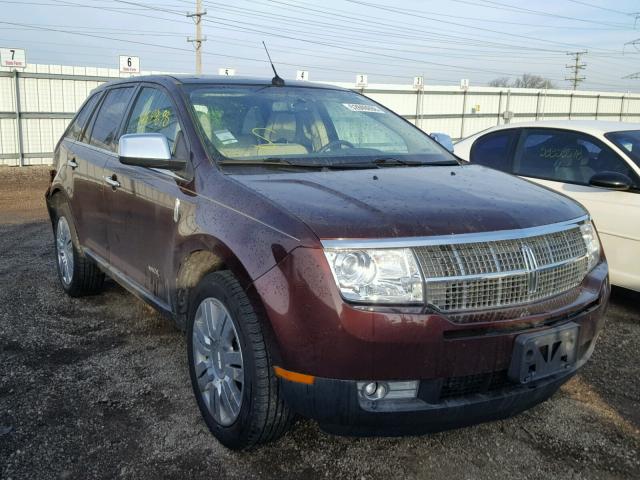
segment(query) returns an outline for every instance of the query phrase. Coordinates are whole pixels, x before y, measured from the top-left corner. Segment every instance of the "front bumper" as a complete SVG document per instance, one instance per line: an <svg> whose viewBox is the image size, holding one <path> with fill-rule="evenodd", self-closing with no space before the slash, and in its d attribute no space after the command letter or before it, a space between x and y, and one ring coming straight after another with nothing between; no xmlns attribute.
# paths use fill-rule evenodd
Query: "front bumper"
<svg viewBox="0 0 640 480"><path fill-rule="evenodd" d="M514 415L547 399L585 363L593 351L597 337L603 325L610 292L607 264L603 261L589 273L580 287L578 297L571 303L510 320L488 322L456 323L440 314L423 311L373 310L359 309L344 303L333 287L329 273L311 249L297 249L292 255L254 284L270 321L274 363L283 369L313 378L312 384L281 380L284 394L291 408L302 415L315 419L326 429L334 433L365 435L398 435L424 433L459 427ZM516 338L523 334L542 332L571 323L578 325L576 359L573 367L558 374L522 385L505 378L511 364ZM417 398L367 403L359 393L358 381L419 381Z"/></svg>
<svg viewBox="0 0 640 480"><path fill-rule="evenodd" d="M390 400L369 400L362 395L363 382L315 377L312 383L305 384L280 378L283 392L290 407L299 414L317 420L323 429L333 434L390 436L428 433L467 426L487 421L510 417L536 405L549 398L584 365L593 353L598 333L586 340L584 321L598 311L598 307L594 307L556 326L579 325L578 337L583 339L578 345L575 364L572 368L538 380L523 384L513 381L506 370L446 378L419 379L415 397Z"/></svg>
<svg viewBox="0 0 640 480"><path fill-rule="evenodd" d="M312 386L281 379L284 395L291 409L304 416L317 420L323 429L333 434L365 436L392 436L421 434L468 426L487 421L505 418L515 415L544 401L554 394L562 384L569 380L576 373L575 369L560 376L550 377L531 384L506 387L495 391L480 393L429 403L435 380L421 381L417 400L399 400L387 403L381 412L372 407L375 403L364 400L359 394L355 381L316 378Z"/></svg>

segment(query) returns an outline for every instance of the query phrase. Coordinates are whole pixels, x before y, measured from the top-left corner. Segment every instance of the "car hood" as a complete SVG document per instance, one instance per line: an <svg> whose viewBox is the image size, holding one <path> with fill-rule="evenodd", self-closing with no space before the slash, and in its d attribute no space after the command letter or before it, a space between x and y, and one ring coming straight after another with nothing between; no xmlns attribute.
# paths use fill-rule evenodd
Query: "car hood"
<svg viewBox="0 0 640 480"><path fill-rule="evenodd" d="M473 165L457 166L403 167L359 170L291 173L240 174L232 175L234 179L265 197L301 220L321 239L346 238L381 238L457 234L525 228L566 221L585 215L586 211L573 200L527 181L489 168Z"/></svg>

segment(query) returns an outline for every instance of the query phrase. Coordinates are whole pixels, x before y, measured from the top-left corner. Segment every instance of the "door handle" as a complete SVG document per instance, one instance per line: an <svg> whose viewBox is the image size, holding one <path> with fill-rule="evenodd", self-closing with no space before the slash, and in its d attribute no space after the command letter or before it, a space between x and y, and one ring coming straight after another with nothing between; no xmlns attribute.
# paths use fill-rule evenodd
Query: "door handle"
<svg viewBox="0 0 640 480"><path fill-rule="evenodd" d="M77 163L75 158L72 159L67 162L67 164L70 168L71 167L72 170L74 170L78 167L78 163Z"/></svg>
<svg viewBox="0 0 640 480"><path fill-rule="evenodd" d="M113 188L114 190L120 187L122 185L118 182L116 174L113 175L109 177L104 177L105 182Z"/></svg>

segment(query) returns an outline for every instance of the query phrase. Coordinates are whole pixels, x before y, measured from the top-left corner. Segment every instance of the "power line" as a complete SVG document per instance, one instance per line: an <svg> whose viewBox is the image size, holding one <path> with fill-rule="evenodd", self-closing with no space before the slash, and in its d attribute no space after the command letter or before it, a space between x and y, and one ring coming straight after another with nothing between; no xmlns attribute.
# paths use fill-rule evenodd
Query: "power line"
<svg viewBox="0 0 640 480"><path fill-rule="evenodd" d="M382 41L383 45L377 46L375 47L375 51L371 51L372 46L371 43L364 45L358 44L354 42L347 37L347 40L340 45L336 45L338 36L324 29L319 29L326 34L323 36L318 33L302 32L291 29L285 29L288 31L304 34L303 38L297 38L296 36L290 35L274 34L273 30L262 26L257 26L240 21L223 18L222 22L211 19L203 19L203 21L216 26L216 28L223 30L228 30L240 32L246 32L253 33L257 35L267 35L276 36L290 40L294 40L297 42L302 42L309 43L313 45L322 45L332 49L337 49L344 50L349 57L354 59L356 58L352 52L357 52L361 55L370 55L374 59L378 59L378 62L361 62L385 67L391 66L379 57L393 58L402 62L410 62L413 64L427 63L436 65L442 69L453 69L461 72L468 69L465 66L423 61L419 56L423 55L433 55L433 53L414 51L418 56L411 58L411 55L405 55L409 52L407 48L401 49L395 49L391 50L386 44L392 42ZM178 21L177 17L180 16L184 19L184 11L172 10L173 4L170 8L167 4L154 4L153 6L136 2L129 2L121 1L120 3L131 5L142 8L146 10L160 12L163 16L145 15L145 18L156 18L160 20L191 25L191 22ZM112 11L121 15L122 14L135 15L139 18L139 14L133 13L126 11L122 8L116 10L101 6L99 9L103 11ZM304 55L307 60L314 56L297 52L297 48L292 49L289 45L286 48L280 51L294 55ZM240 60L254 61L264 63L264 60L252 58L245 58L232 55L224 55L219 54L215 55L218 56ZM502 72L498 72L494 70L482 69L474 69L473 73L488 73L504 75L513 75L513 73ZM352 73L358 73L357 71L327 67L315 67L307 64L308 67L323 69L329 71L338 71ZM395 51L401 51L406 53L403 56L397 55L380 55L380 50ZM494 43L495 47L488 46L488 48L515 48L519 46L513 45L513 46L502 43ZM390 78L405 78L405 75L392 75L379 73L378 75ZM320 41L310 38L314 36L324 38L328 37L332 39L333 43L329 40L320 40ZM165 49L167 48L171 49L172 47L165 45L148 44L146 45L154 46ZM287 17L293 20L285 23L297 25L300 23L295 21L295 17ZM94 5L82 5L77 3L65 2L68 5L85 6L94 7ZM337 25L333 27L344 32L344 30L341 25ZM441 40L441 42L450 44L455 42L447 40ZM327 56L323 58L333 59L337 52L331 56ZM75 34L79 32L70 32L62 31L59 33L66 33ZM542 52L546 51L552 53L556 51L539 49ZM177 18L167 18L163 15L174 16ZM464 37L457 37L461 44ZM301 64L293 64L289 63L285 65L298 66ZM265 18L266 18L268 12L261 12ZM245 9L248 16L251 13L249 9ZM248 45L252 48L258 48L257 42L255 46ZM441 54L445 55L446 51L440 49ZM127 41L120 38L112 40L121 41ZM432 42L428 40L430 47L436 41ZM367 32L365 29L360 29L363 34ZM279 16L272 14L269 16L277 18ZM481 44L479 40L474 40L472 41ZM278 28L275 32L280 32L281 28ZM344 48L345 45L354 48ZM273 2L282 4L286 2ZM306 13L309 15L316 15L311 13ZM368 16L360 16L360 19ZM319 58L322 58L322 56L315 55ZM410 68L409 66L400 68ZM183 51L192 51L190 50L180 50ZM386 68L381 69L385 72ZM187 4L192 2L183 2ZM231 9L236 7L227 7ZM374 74L374 72L369 72L370 74ZM135 8L128 7L132 10ZM158 29L162 32L165 30ZM414 29L406 29L410 31ZM128 42L132 44L136 42ZM244 25L249 25L249 28ZM284 62L279 62L284 65ZM348 18L345 16L341 18ZM174 0L174 2L180 0ZM306 7L300 7L304 9ZM241 11L243 10L235 8ZM121 35L126 35L126 33ZM417 70L417 68L412 70Z"/></svg>
<svg viewBox="0 0 640 480"><path fill-rule="evenodd" d="M566 66L566 68L570 71L571 75L570 77L564 79L571 82L573 90L576 90L578 85L587 78L584 76L580 76L580 71L586 69L586 63L582 63L580 60L581 56L587 54L587 51L578 51L576 52L567 52L567 55L570 55L574 57L574 63Z"/></svg>
<svg viewBox="0 0 640 480"><path fill-rule="evenodd" d="M563 42L559 42L551 40L541 39L525 35L516 34L480 27L455 22L436 19L435 18L419 14L414 11L403 11L404 9L377 4L360 0L346 0L347 2L371 7L408 16L415 16L426 19L465 28L469 28L477 30L489 32L493 34L504 35L531 40L565 46L576 46L576 45Z"/></svg>
<svg viewBox="0 0 640 480"><path fill-rule="evenodd" d="M620 23L611 23L569 16L531 9L489 0L478 0L484 3L478 3L477 1L461 0L452 0L456 2L473 5L492 9L505 10L513 12L526 13L532 15L542 16L550 18L557 18L571 20L586 23L619 28L632 28L628 25Z"/></svg>
<svg viewBox="0 0 640 480"><path fill-rule="evenodd" d="M567 0L567 1L585 6L591 7L593 8L620 14L628 16L633 16L638 14L636 14L632 13L601 6L586 2L579 0Z"/></svg>
<svg viewBox="0 0 640 480"><path fill-rule="evenodd" d="M195 50L195 69L197 75L201 75L202 71L202 43L208 39L202 35L202 17L207 14L206 10L202 11L202 0L196 0L196 11L193 13L187 13L186 16L193 19L195 24L195 37L189 37L186 41L193 43Z"/></svg>

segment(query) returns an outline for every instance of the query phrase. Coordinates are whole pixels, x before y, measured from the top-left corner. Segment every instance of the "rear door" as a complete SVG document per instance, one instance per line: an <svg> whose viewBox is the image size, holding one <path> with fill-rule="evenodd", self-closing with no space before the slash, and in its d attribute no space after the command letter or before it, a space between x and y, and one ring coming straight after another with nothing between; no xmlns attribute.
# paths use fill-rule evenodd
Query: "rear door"
<svg viewBox="0 0 640 480"><path fill-rule="evenodd" d="M640 179L624 159L595 137L579 132L556 129L531 129L523 129L514 157L513 172L575 199L588 209L597 227L608 259L613 284L640 289L640 258L637 254L640 249ZM633 180L634 188L630 191L615 191L590 185L589 180L593 175L605 171L621 172Z"/></svg>
<svg viewBox="0 0 640 480"><path fill-rule="evenodd" d="M78 156L79 167L84 162L90 171L88 177L91 183L82 199L81 218L85 227L86 235L84 245L104 261L109 261L109 248L107 234L107 225L109 221L109 214L106 184L107 178L105 167L109 159L116 157L116 136L122 122L123 117L134 90L133 86L114 87L106 91L98 108L90 124L85 130L80 147L81 152Z"/></svg>
<svg viewBox="0 0 640 480"><path fill-rule="evenodd" d="M74 221L75 228L81 245L88 247L98 252L103 251L106 244L106 231L102 223L103 219L103 205L101 176L104 160L95 154L93 150L87 146L85 131L102 97L102 92L91 95L72 122L67 130L59 148L59 162L58 167L64 183L72 188L68 193L69 201Z"/></svg>
<svg viewBox="0 0 640 480"><path fill-rule="evenodd" d="M173 171L121 164L116 156L108 159L107 167L109 175L117 180L120 186L107 192L110 215L108 236L111 252L110 261L112 266L163 303L169 304L170 283L173 279L173 248L181 206L185 207L192 200L180 190L190 177L189 171ZM190 150L173 101L170 95L163 87L153 84L143 84L139 90L122 129L122 134L135 133L161 133L167 137L173 158L189 162Z"/></svg>

